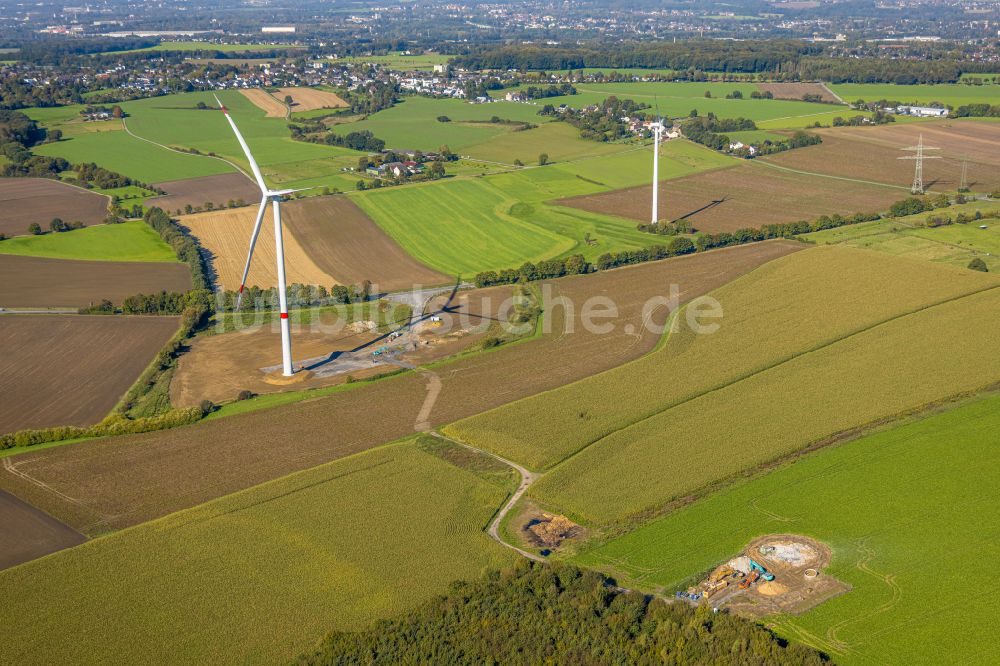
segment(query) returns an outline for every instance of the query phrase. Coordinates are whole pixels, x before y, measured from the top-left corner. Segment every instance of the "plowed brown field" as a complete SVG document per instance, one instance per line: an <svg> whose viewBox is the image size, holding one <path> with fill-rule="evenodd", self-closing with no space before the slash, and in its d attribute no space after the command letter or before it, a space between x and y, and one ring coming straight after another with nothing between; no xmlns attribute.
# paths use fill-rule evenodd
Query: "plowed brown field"
<svg viewBox="0 0 1000 666"><path fill-rule="evenodd" d="M79 221L87 225L102 223L107 211L110 198L50 179L40 178L0 178L0 206L4 212L0 217L0 233L10 236L27 234L30 223L38 223L45 231L53 218L59 217L68 223Z"/></svg>
<svg viewBox="0 0 1000 666"><path fill-rule="evenodd" d="M106 416L162 347L179 328L179 317L146 317L57 315L0 315L0 381L0 432L60 425L92 425Z"/></svg>
<svg viewBox="0 0 1000 666"><path fill-rule="evenodd" d="M0 471L0 485L88 534L135 524L296 471L366 449L413 432L418 415L426 411L427 381L425 373L408 373L325 397L244 415L217 419L178 429L26 452L12 459L20 476L7 469ZM660 338L642 324L666 321L666 307L646 311L649 298L669 296L671 284L677 284L681 303L708 292L768 261L803 248L802 244L780 241L743 246L551 282L545 308L549 331L537 338L490 352L463 357L433 368L440 382L440 392L429 413L430 426L442 424L606 370L650 351ZM609 333L586 332L580 322L584 300L595 295L614 299L618 312L600 322L613 325Z"/></svg>
<svg viewBox="0 0 1000 666"><path fill-rule="evenodd" d="M167 195L150 198L146 202L146 206L157 206L172 214L180 214L188 204L193 207L202 206L210 202L217 208L225 207L229 201L242 201L252 205L260 200L260 192L256 185L241 173L229 173L210 176L157 183L155 185L166 191Z"/></svg>
<svg viewBox="0 0 1000 666"><path fill-rule="evenodd" d="M914 161L897 159L913 153L901 149L916 144L921 134L925 145L940 148L926 151L926 155L941 158L925 160L923 167L925 187L931 190L956 190L959 184L963 156L968 158L968 181L973 190L992 191L1000 186L1000 152L996 148L1000 143L1000 124L969 120L948 120L916 123L897 123L873 127L832 128L818 131L824 143L761 158L766 161L789 168L873 181L908 187L913 180Z"/></svg>
<svg viewBox="0 0 1000 666"><path fill-rule="evenodd" d="M84 536L32 506L7 493L0 491L0 545L0 570L41 557L50 553L82 543L86 540Z"/></svg>
<svg viewBox="0 0 1000 666"><path fill-rule="evenodd" d="M119 305L124 298L139 293L157 293L161 291L187 291L191 286L190 272L186 265L178 263L80 261L9 255L3 255L0 259L0 307L19 308L69 307L76 308L98 303L105 298Z"/></svg>
<svg viewBox="0 0 1000 666"><path fill-rule="evenodd" d="M266 91L258 88L240 89L240 92L257 107L265 111L267 117L280 118L284 118L288 115L288 110L284 103L275 98Z"/></svg>
<svg viewBox="0 0 1000 666"><path fill-rule="evenodd" d="M190 230L208 253L218 286L228 290L235 290L239 288L258 206L249 206L242 208L208 212L179 217L179 222ZM306 253L295 235L285 226L283 236L286 277L287 284L323 285L328 288L338 281L318 266ZM272 209L269 204L257 242L247 281L249 285L269 288L277 285L277 279ZM291 205L282 205L283 220Z"/></svg>
<svg viewBox="0 0 1000 666"><path fill-rule="evenodd" d="M715 170L661 183L660 195L661 217L668 220L686 219L699 231L714 233L770 224L812 219L825 214L882 211L894 202L908 196L909 188L898 188L792 172L750 162L732 168ZM566 199L558 203L595 212L643 221L648 220L651 186L638 187Z"/></svg>
<svg viewBox="0 0 1000 666"><path fill-rule="evenodd" d="M838 98L821 83L796 83L758 83L757 86L760 90L771 92L775 99L801 100L805 94L819 95L824 102L835 103L839 102Z"/></svg>
<svg viewBox="0 0 1000 666"><path fill-rule="evenodd" d="M442 274L418 262L409 255L348 198L343 196L311 198L292 202L283 208L283 221L315 264L341 284L357 284L366 279L371 280L379 290L390 291L407 290L417 286L435 286L453 282L454 278Z"/></svg>

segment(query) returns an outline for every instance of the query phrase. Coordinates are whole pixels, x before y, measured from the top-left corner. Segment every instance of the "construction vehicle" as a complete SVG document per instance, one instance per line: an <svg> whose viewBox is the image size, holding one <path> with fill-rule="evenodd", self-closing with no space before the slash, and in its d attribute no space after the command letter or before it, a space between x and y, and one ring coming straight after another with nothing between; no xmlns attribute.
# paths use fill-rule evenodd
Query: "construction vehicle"
<svg viewBox="0 0 1000 666"><path fill-rule="evenodd" d="M708 582L710 585L714 585L736 573L736 570L728 565L722 565L713 572L709 577Z"/></svg>
<svg viewBox="0 0 1000 666"><path fill-rule="evenodd" d="M729 580L723 579L714 583L710 583L704 592L704 598L708 599L729 586Z"/></svg>
<svg viewBox="0 0 1000 666"><path fill-rule="evenodd" d="M767 571L767 569L752 559L750 559L749 564L752 572L758 572L760 577L767 581L774 581L774 575Z"/></svg>
<svg viewBox="0 0 1000 666"><path fill-rule="evenodd" d="M754 583L759 579L760 575L759 571L753 569L750 574L740 581L739 585L739 589L743 590L747 589Z"/></svg>
<svg viewBox="0 0 1000 666"><path fill-rule="evenodd" d="M383 346L371 352L373 357L378 357L384 354L388 353L389 349L388 346Z"/></svg>

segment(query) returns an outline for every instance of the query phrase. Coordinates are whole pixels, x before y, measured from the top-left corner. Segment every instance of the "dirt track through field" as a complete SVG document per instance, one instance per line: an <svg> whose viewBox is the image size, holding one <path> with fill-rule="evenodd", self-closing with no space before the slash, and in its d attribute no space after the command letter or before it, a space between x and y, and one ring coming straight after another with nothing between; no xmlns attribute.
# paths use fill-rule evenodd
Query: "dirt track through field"
<svg viewBox="0 0 1000 666"><path fill-rule="evenodd" d="M32 223L38 223L44 230L48 230L52 219L58 217L68 224L78 220L86 225L103 223L110 201L109 197L46 178L0 178L0 205L4 213L0 217L0 233L9 236L28 234L28 226Z"/></svg>
<svg viewBox="0 0 1000 666"><path fill-rule="evenodd" d="M199 207L211 202L215 208L224 208L230 200L235 202L241 200L252 205L260 201L260 192L256 184L241 173L229 173L209 176L156 183L155 185L169 194L151 198L145 202L148 207L157 206L171 214L178 214L188 205Z"/></svg>
<svg viewBox="0 0 1000 666"><path fill-rule="evenodd" d="M217 419L178 429L27 452L17 457L33 478L80 502L75 504L18 476L0 472L0 485L88 534L143 522L296 471L364 450L411 433L427 394L426 378L418 373L408 373L325 397L236 417ZM643 327L644 320L661 325L668 316L665 306L643 312L650 298L670 296L670 284L678 285L680 303L710 291L768 261L801 249L802 244L780 241L738 247L552 282L545 318L549 331L536 338L433 367L442 382L439 396L427 421L431 428L609 369L653 350L660 336ZM617 315L600 321L613 324L610 333L585 332L579 316L585 299L603 295L616 301ZM575 304L571 312L556 300L560 296Z"/></svg>
<svg viewBox="0 0 1000 666"><path fill-rule="evenodd" d="M212 267L216 275L217 286L234 291L239 289L258 206L250 206L242 208L208 212L179 217L179 223L190 230L209 254ZM306 254L296 236L285 226L283 236L287 284L323 285L328 288L338 281L320 267ZM264 288L276 287L277 281L272 208L269 204L255 248L247 283ZM283 222L289 205L282 205Z"/></svg>
<svg viewBox="0 0 1000 666"><path fill-rule="evenodd" d="M269 118L286 118L288 111L287 107L280 101L261 88L254 88L252 89L240 89L241 93L256 106L264 111Z"/></svg>
<svg viewBox="0 0 1000 666"><path fill-rule="evenodd" d="M26 562L59 550L77 545L87 540L84 536L32 506L5 492L0 491L0 545L0 570Z"/></svg>
<svg viewBox="0 0 1000 666"><path fill-rule="evenodd" d="M908 190L871 183L845 180L770 168L765 165L748 162L732 168L716 170L664 182L660 187L661 220L687 219L699 232L715 233L772 224L814 219L821 215L877 212L887 209L890 204L908 196ZM564 199L558 203L594 212L648 221L651 186L638 187Z"/></svg>
<svg viewBox="0 0 1000 666"><path fill-rule="evenodd" d="M446 276L418 262L409 255L355 204L345 196L311 198L289 203L283 210L283 220L315 264L341 284L360 284L364 279L371 280L379 291L408 290L417 286L435 286L454 282L454 276Z"/></svg>
<svg viewBox="0 0 1000 666"><path fill-rule="evenodd" d="M185 264L175 263L82 261L7 255L0 256L0 307L12 308L83 307L108 299L119 305L124 298L140 293L157 293L164 291L186 292L191 286L190 271Z"/></svg>
<svg viewBox="0 0 1000 666"><path fill-rule="evenodd" d="M28 428L37 428L61 425L92 425L105 417L178 328L181 320L177 317L139 316L19 315L0 315L0 364L0 432L6 433Z"/></svg>

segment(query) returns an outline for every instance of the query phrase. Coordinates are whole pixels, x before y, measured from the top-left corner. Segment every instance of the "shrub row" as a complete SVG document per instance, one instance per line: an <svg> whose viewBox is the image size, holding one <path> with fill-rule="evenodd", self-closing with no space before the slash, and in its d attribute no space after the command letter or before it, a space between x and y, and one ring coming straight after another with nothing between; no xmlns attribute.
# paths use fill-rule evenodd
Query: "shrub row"
<svg viewBox="0 0 1000 666"><path fill-rule="evenodd" d="M200 407L181 409L174 409L160 415L136 419L130 419L120 413L113 413L98 424L88 427L64 426L42 429L24 430L9 434L0 435L0 450L16 447L24 447L77 438L109 436L140 433L176 427L196 422L215 406L207 404Z"/></svg>
<svg viewBox="0 0 1000 666"><path fill-rule="evenodd" d="M143 220L159 234L162 240L172 247L178 259L188 264L192 277L192 285L194 290L210 290L210 282L206 265L197 243L193 238L182 230L180 226L171 219L168 214L158 207L153 207L146 212Z"/></svg>

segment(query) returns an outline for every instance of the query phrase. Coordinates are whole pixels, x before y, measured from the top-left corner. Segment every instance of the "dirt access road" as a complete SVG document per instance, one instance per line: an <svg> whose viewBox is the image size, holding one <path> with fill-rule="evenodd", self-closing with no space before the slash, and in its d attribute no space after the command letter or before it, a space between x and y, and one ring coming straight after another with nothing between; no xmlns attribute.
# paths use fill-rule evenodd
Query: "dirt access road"
<svg viewBox="0 0 1000 666"><path fill-rule="evenodd" d="M675 284L681 304L710 291L766 262L806 247L799 243L776 241L732 248L538 284L538 289L552 291L545 303L545 331L534 338L433 366L439 394L428 415L425 400L434 383L421 373L407 373L368 384L359 384L330 396L160 432L118 437L24 453L13 460L30 478L0 472L0 485L87 534L133 525L306 468L377 446L419 430L425 430L610 369L651 351L661 337L643 324L663 324L669 315L666 307L646 311L650 298L667 297ZM611 326L610 332L586 331L581 322L581 308L588 297L603 296L614 300L618 312L600 321ZM59 495L35 483L44 483Z"/></svg>

